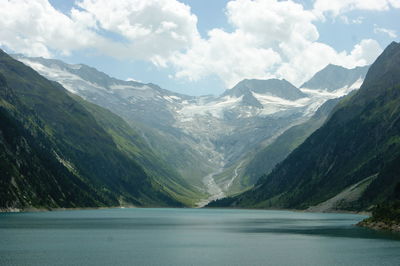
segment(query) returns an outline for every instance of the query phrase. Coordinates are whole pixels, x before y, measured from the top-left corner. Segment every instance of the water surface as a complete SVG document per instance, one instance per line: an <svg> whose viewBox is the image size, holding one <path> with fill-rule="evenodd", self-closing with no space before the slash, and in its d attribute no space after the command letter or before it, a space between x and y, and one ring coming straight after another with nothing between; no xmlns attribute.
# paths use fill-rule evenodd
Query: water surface
<svg viewBox="0 0 400 266"><path fill-rule="evenodd" d="M0 265L400 265L400 236L389 233L379 233L352 225L364 218L364 216L348 214L325 214L278 211L198 209L109 209L105 210L62 211L35 213L0 213Z"/></svg>

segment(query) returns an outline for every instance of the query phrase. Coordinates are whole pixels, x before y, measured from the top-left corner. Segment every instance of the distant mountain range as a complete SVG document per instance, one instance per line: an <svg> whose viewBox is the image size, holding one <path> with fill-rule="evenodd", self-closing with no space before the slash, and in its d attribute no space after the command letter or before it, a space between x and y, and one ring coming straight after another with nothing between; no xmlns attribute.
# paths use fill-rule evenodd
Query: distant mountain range
<svg viewBox="0 0 400 266"><path fill-rule="evenodd" d="M389 206L373 212L379 217L398 216L399 210L392 210L400 198L400 44L393 42L384 51L369 69L363 84L359 90L343 98L335 106L322 126L313 133L301 144L295 149L267 175L263 176L253 189L240 195L211 203L210 206L226 206L248 208L283 208L306 209L314 211L353 210L370 210L377 206ZM330 69L344 70L333 66L327 68L319 73L305 85L313 89L320 89L333 82L333 78L324 83L322 75ZM293 143L293 138L288 137L288 131L279 137L289 138ZM361 70L355 68L354 73ZM317 83L323 84L321 88ZM346 74L345 79L349 80Z"/></svg>
<svg viewBox="0 0 400 266"><path fill-rule="evenodd" d="M369 67L350 69L328 66L313 77L310 82L314 86L297 88L285 80L274 79L266 80L243 80L231 89L219 96L205 96L195 97L175 93L162 89L156 85L115 79L86 65L70 65L58 60L52 60L40 58L30 58L14 54L14 57L37 71L42 75L61 84L70 92L77 95L90 102L103 107L122 117L145 141L161 160L177 171L179 178L192 186L194 193L212 194L212 191L222 191L222 195L229 195L248 189L256 183L260 174L270 170L259 163L259 169L253 172L249 168L254 169L254 165L249 162L276 140L278 136L290 128L308 121L327 100L343 96L360 86ZM270 168L285 158L290 151L323 123L324 118L306 128L306 132L301 132L295 143L270 162ZM341 81L340 87L331 85L323 77L330 78L337 73L346 73L346 80ZM209 186L207 177L213 173L212 177L218 189Z"/></svg>

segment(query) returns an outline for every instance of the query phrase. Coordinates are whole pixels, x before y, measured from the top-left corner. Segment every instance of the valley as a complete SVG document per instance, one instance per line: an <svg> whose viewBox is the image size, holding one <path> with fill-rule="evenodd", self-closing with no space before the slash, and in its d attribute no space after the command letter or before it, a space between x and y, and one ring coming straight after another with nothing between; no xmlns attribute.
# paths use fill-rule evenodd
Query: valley
<svg viewBox="0 0 400 266"><path fill-rule="evenodd" d="M292 127L307 122L327 100L341 97L360 87L369 67L350 69L329 65L317 74L299 89L285 80L274 79L266 80L243 80L220 96L191 96L174 93L163 89L156 85L115 79L86 65L71 65L58 60L52 60L40 58L31 58L15 55L14 57L37 71L42 75L63 85L69 92L80 96L88 101L108 109L121 117L141 135L151 149L179 173L181 179L188 184L187 189L199 194L205 193L209 196L198 200L197 205L202 205L209 201L240 192L252 187L261 175L250 177L246 174L250 157L270 145L283 133ZM341 75L347 78L339 85L332 86L332 81L320 76L330 76Z"/></svg>
<svg viewBox="0 0 400 266"><path fill-rule="evenodd" d="M225 197L226 195L222 189L216 182L214 178L214 176L220 174L223 170L222 168L217 171L209 174L202 179L203 183L206 189L206 191L209 195L209 197L205 199L200 200L197 204L196 202L196 207L200 208L205 206L209 203L211 202Z"/></svg>
<svg viewBox="0 0 400 266"><path fill-rule="evenodd" d="M132 192L124 191L128 185L110 183L105 177L91 193L93 198L99 197L101 182L105 182L111 191L97 199L87 200L89 205L114 204L147 206L162 204L193 207L217 206L228 207L285 208L307 209L311 211L363 210L372 208L377 202L370 188L380 182L379 166L383 161L372 152L367 152L369 157L355 157L345 162L343 158L347 151L341 151L339 158L336 149L321 141L329 137L336 144L336 135L343 134L344 127L336 125L337 116L343 116L340 121L352 121L348 128L358 123L366 129L360 134L354 129L351 134L358 134L358 140L347 132L338 143L348 140L353 150L369 151L366 142L360 142L362 138L368 139L368 125L358 121L357 113L367 112L363 103L367 100L376 105L369 94L377 95L377 100L383 107L376 107L377 113L388 107L394 115L397 110L392 103L385 105L385 101L396 102L396 89L390 89L386 92L394 97L390 101L382 97L379 90L367 88L375 86L386 86L390 84L375 75L388 75L376 65L371 73L368 66L349 69L333 65L327 66L298 88L283 79L254 80L245 79L219 96L190 96L167 91L154 84L119 80L86 65L71 65L58 60L13 56L27 66L17 65L21 70L29 72L31 67L47 78L57 82L45 89L57 95L51 88L60 84L66 89L63 93L64 101L79 105L80 111L95 121L93 128L98 127L103 132L119 158L116 163L123 163L125 168L136 166L136 182L143 182L143 191L136 191L132 182ZM4 79L5 89L12 83L11 93L3 95L5 112L10 112L10 105L17 106L18 96L22 104L34 108L39 122L34 122L34 127L41 123L47 124L56 119L41 109L41 98L31 101L20 84L25 77ZM69 151L67 146L58 146L59 140L52 140L51 133L43 132L45 138L50 138L48 146L54 145L54 157L68 172L84 182L89 178L97 180L85 172L94 165L83 166ZM397 150L389 151L384 143L378 156L390 156L395 162ZM11 65L16 64L5 56L4 74L9 76ZM302 182L317 182L316 180L330 184L319 187L315 184L305 190ZM314 181L308 181L311 175L307 171L322 171ZM63 129L53 125L48 128L63 137ZM18 191L20 187L13 178L7 182ZM71 108L58 107L61 113L70 114ZM386 57L384 53L375 64L385 64ZM389 142L395 143L396 128L390 128L394 139ZM322 164L317 168L307 168L302 165ZM396 44L392 44L387 50L397 52ZM362 160L376 160L379 164L374 168L372 163ZM23 116L13 116L22 123L26 123ZM19 204L30 204L19 199L11 208ZM39 85L41 77L31 72ZM109 169L111 175L120 169L114 167ZM386 123L382 122L372 126L385 127ZM67 119L74 131L77 125ZM96 144L87 142L89 151ZM324 181L326 175L332 175L332 180ZM331 158L321 162L319 156ZM355 171L354 162L361 163ZM29 134L37 134L27 127ZM336 164L343 164L343 168L337 168ZM380 141L386 142L384 134ZM348 108L354 111L346 114ZM59 184L58 191L64 190ZM310 142L319 143L315 147ZM388 68L388 73L395 70ZM134 198L131 193L138 193ZM40 94L39 86L36 93Z"/></svg>

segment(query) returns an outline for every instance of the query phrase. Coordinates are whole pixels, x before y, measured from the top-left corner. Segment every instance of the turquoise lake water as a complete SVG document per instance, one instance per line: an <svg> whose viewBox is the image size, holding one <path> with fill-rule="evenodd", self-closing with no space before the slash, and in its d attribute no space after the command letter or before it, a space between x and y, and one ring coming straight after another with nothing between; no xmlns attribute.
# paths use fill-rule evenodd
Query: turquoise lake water
<svg viewBox="0 0 400 266"><path fill-rule="evenodd" d="M400 235L378 232L353 226L365 216L346 214L327 214L278 211L250 210L186 209L107 209L105 210L88 210L23 213L0 213L0 265L230 265L400 265Z"/></svg>

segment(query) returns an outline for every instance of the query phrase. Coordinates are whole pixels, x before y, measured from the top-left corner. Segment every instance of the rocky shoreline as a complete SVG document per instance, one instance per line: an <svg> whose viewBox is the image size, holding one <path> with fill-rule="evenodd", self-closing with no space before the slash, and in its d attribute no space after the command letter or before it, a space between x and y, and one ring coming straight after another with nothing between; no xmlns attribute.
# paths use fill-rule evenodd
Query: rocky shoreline
<svg viewBox="0 0 400 266"><path fill-rule="evenodd" d="M400 223L383 221L375 221L370 218L368 218L358 223L357 226L363 227L375 230L383 231L387 231L396 232L400 233Z"/></svg>

